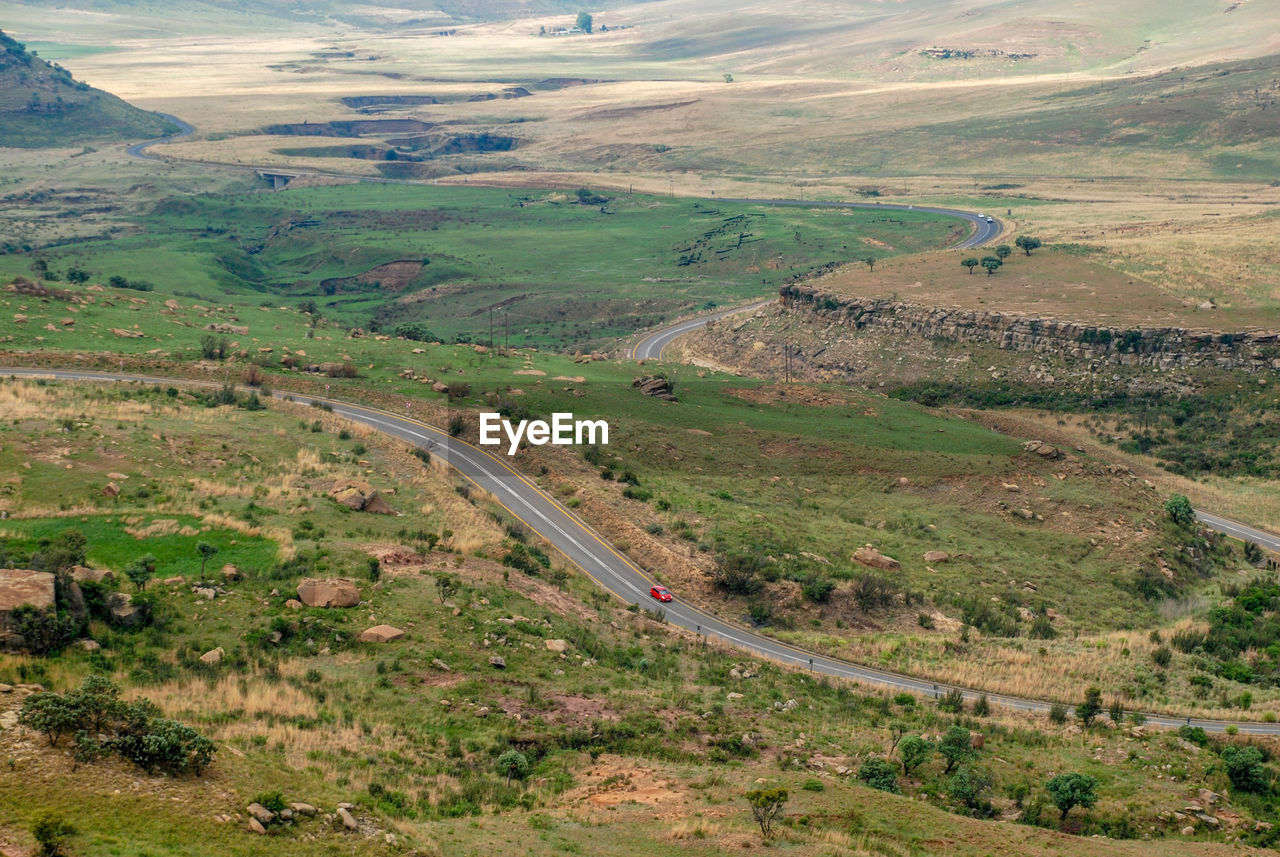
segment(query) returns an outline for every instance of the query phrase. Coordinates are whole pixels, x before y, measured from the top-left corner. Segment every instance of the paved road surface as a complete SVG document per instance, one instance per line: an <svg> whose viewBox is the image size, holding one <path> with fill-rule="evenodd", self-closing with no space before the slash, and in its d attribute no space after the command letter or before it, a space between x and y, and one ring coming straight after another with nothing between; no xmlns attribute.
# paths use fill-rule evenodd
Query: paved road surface
<svg viewBox="0 0 1280 857"><path fill-rule="evenodd" d="M278 392L274 395L304 403L323 401L337 414L417 446L446 461L477 486L490 492L513 514L559 550L601 586L630 603L664 611L667 622L780 663L856 681L931 696L944 694L950 686L889 672L803 651L712 615L679 600L661 605L647 595L655 580L607 543L593 528L498 457L468 443L450 437L447 432L411 418L350 403L304 395ZM0 376L53 377L69 380L162 383L190 383L171 379L111 373L16 368L0 370ZM989 701L1020 711L1046 712L1051 703L988 693ZM1169 727L1189 722L1211 731L1224 731L1229 722L1148 715L1148 722ZM1280 735L1280 724L1236 722L1241 733ZM1264 544L1280 544L1278 537L1232 523L1246 537ZM965 689L966 698L975 699L979 693Z"/></svg>
<svg viewBox="0 0 1280 857"><path fill-rule="evenodd" d="M997 237L1003 228L999 221L987 222L984 216L963 210L898 204L888 204L741 198L716 198L731 203L758 204L797 207L826 207L897 211L919 211L954 217L973 223L973 233L953 246L958 249L975 248ZM676 339L711 322L741 313L750 312L771 303L773 298L733 309L718 311L682 321L652 332L638 341L629 349L628 357L638 360L661 359L663 351Z"/></svg>
<svg viewBox="0 0 1280 857"><path fill-rule="evenodd" d="M126 149L126 153L131 157L144 160L161 160L146 150L157 144L169 142L190 136L196 130L193 126L170 114L158 113L158 115L175 124L179 130L169 135L133 145Z"/></svg>

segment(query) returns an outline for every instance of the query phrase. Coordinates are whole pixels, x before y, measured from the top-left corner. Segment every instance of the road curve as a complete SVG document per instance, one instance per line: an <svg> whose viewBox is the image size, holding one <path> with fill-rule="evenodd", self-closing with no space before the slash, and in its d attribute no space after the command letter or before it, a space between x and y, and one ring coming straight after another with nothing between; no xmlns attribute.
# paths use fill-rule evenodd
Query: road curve
<svg viewBox="0 0 1280 857"><path fill-rule="evenodd" d="M900 204L744 198L716 198L721 201L730 203L770 205L793 207L819 207L898 211L918 211L954 217L968 221L973 225L973 233L952 246L957 249L970 249L980 246L998 236L1003 228L999 221L988 221L984 215L955 209ZM663 352L675 339L712 322L734 315L753 311L769 304L773 298L727 310L721 310L687 319L653 331L637 341L627 352L630 359L640 360L661 359Z"/></svg>
<svg viewBox="0 0 1280 857"><path fill-rule="evenodd" d="M131 157L144 160L161 160L156 156L148 153L147 149L159 143L169 142L190 136L196 130L193 126L173 115L165 113L156 113L161 117L176 125L179 130L171 134L132 145L126 149L126 154Z"/></svg>
<svg viewBox="0 0 1280 857"><path fill-rule="evenodd" d="M424 449L445 461L478 487L491 493L507 510L553 546L602 587L628 602L663 610L666 622L782 664L901 691L936 697L953 688L947 685L864 666L795 648L719 618L678 599L663 606L649 598L648 591L655 581L634 563L611 546L592 527L501 459L436 427L408 417L348 402L294 393L276 392L274 396L307 404L324 403L338 415ZM43 377L74 381L190 384L199 382L116 373L3 367L0 377ZM1280 735L1280 723L1217 721L1148 714L1147 722L1167 728L1190 723L1218 733L1233 725L1243 734ZM988 693L989 701L1017 711L1040 713L1049 711L1051 702ZM1248 536L1264 544L1279 543L1276 536L1233 524ZM976 699L980 692L961 688L967 699Z"/></svg>

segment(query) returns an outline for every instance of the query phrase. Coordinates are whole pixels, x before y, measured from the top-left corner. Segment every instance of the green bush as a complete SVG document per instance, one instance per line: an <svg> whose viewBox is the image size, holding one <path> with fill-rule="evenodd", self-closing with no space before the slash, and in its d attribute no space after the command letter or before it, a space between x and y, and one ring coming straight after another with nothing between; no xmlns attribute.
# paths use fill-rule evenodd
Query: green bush
<svg viewBox="0 0 1280 857"><path fill-rule="evenodd" d="M897 781L897 774L896 767L886 760L878 757L873 757L863 763L858 772L858 779L872 788L893 793L899 794L900 790Z"/></svg>

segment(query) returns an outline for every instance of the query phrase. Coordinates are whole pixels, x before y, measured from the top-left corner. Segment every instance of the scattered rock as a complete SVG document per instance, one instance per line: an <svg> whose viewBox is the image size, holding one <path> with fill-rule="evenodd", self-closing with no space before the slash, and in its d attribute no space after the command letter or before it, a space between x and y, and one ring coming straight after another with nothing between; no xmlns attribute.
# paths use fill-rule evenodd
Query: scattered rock
<svg viewBox="0 0 1280 857"><path fill-rule="evenodd" d="M431 662L432 666L444 672L452 672L451 668L445 662L438 658L433 658Z"/></svg>
<svg viewBox="0 0 1280 857"><path fill-rule="evenodd" d="M285 603L285 607L294 610L300 609L304 606L300 600L290 598Z"/></svg>
<svg viewBox="0 0 1280 857"><path fill-rule="evenodd" d="M1024 443L1023 446L1024 450L1034 453L1044 458L1051 460L1061 458L1062 454L1060 450L1053 446L1037 440L1032 440Z"/></svg>
<svg viewBox="0 0 1280 857"><path fill-rule="evenodd" d="M198 587L194 589L196 596L208 600L212 600L216 597L217 593L215 589L208 587Z"/></svg>
<svg viewBox="0 0 1280 857"><path fill-rule="evenodd" d="M487 706L483 706L475 711L475 716L479 718L483 718L487 717L490 713L490 708Z"/></svg>
<svg viewBox="0 0 1280 857"><path fill-rule="evenodd" d="M672 390L671 382L666 378L654 376L645 376L633 379L632 386L645 395L655 397L667 401L674 402L678 401Z"/></svg>
<svg viewBox="0 0 1280 857"><path fill-rule="evenodd" d="M727 699L732 700L743 699L744 695L740 693L736 692L731 692L727 694Z"/></svg>
<svg viewBox="0 0 1280 857"><path fill-rule="evenodd" d="M856 550L851 559L865 566L891 571L900 570L900 563L891 557L882 554L869 545Z"/></svg>
<svg viewBox="0 0 1280 857"><path fill-rule="evenodd" d="M220 646L205 653L200 656L199 660L204 663L209 664L219 664L225 653L223 648Z"/></svg>
<svg viewBox="0 0 1280 857"><path fill-rule="evenodd" d="M1207 805L1216 805L1222 797L1217 793L1207 788L1201 788L1198 793L1198 797L1201 804Z"/></svg>
<svg viewBox="0 0 1280 857"><path fill-rule="evenodd" d="M356 511L362 511L376 514L397 515L395 511L386 501L379 492L367 483L349 480L344 480L336 483L329 493L332 498L341 505Z"/></svg>
<svg viewBox="0 0 1280 857"><path fill-rule="evenodd" d="M166 577L161 584L170 586L177 585L181 585L185 583L185 578L181 576Z"/></svg>
<svg viewBox="0 0 1280 857"><path fill-rule="evenodd" d="M924 561L931 563L944 563L950 560L950 555L942 551L929 551L924 554Z"/></svg>
<svg viewBox="0 0 1280 857"><path fill-rule="evenodd" d="M115 575L112 571L105 569L96 569L83 566L73 566L71 570L73 580L78 583L89 582L99 583L115 581Z"/></svg>
<svg viewBox="0 0 1280 857"><path fill-rule="evenodd" d="M1195 834L1195 828L1189 825L1184 827L1180 830L1180 834L1184 836L1191 836Z"/></svg>
<svg viewBox="0 0 1280 857"><path fill-rule="evenodd" d="M260 835L265 835L267 831L266 827L256 818L251 817L248 822L248 826L251 831Z"/></svg>
<svg viewBox="0 0 1280 857"><path fill-rule="evenodd" d="M400 638L404 636L404 631L389 625L382 624L370 628L361 633L357 639L362 642L386 643Z"/></svg>
<svg viewBox="0 0 1280 857"><path fill-rule="evenodd" d="M269 824L275 819L277 814L273 811L268 809L259 803L255 802L247 806L247 811L253 819L264 825Z"/></svg>
<svg viewBox="0 0 1280 857"><path fill-rule="evenodd" d="M290 809L296 814L311 817L315 816L318 810L315 806L302 802L291 802Z"/></svg>
<svg viewBox="0 0 1280 857"><path fill-rule="evenodd" d="M352 580L343 578L333 579L320 579L306 578L296 587L300 601L307 606L326 608L334 607L343 608L356 606L360 601L359 589Z"/></svg>
<svg viewBox="0 0 1280 857"><path fill-rule="evenodd" d="M547 650L557 653L565 653L570 645L564 639L548 639L543 641Z"/></svg>
<svg viewBox="0 0 1280 857"><path fill-rule="evenodd" d="M496 655L490 657L489 660L490 665L496 669L502 670L506 668L505 658Z"/></svg>
<svg viewBox="0 0 1280 857"><path fill-rule="evenodd" d="M358 824L348 808L339 806L337 810L337 814L342 822L343 826L349 830L355 830Z"/></svg>
<svg viewBox="0 0 1280 857"><path fill-rule="evenodd" d="M98 651L101 647L97 641L88 638L77 641L76 645L82 649L89 652Z"/></svg>
<svg viewBox="0 0 1280 857"><path fill-rule="evenodd" d="M231 564L227 564L222 567L221 572L226 581L231 582L242 580L244 576L236 566Z"/></svg>
<svg viewBox="0 0 1280 857"><path fill-rule="evenodd" d="M119 495L121 488L114 482L108 482L106 486L103 488L101 493L105 496L113 498L117 497Z"/></svg>
<svg viewBox="0 0 1280 857"><path fill-rule="evenodd" d="M146 614L144 608L139 605L132 604L132 595L128 593L115 592L110 594L107 599L107 605L111 621L118 626L127 628L137 626L143 622Z"/></svg>

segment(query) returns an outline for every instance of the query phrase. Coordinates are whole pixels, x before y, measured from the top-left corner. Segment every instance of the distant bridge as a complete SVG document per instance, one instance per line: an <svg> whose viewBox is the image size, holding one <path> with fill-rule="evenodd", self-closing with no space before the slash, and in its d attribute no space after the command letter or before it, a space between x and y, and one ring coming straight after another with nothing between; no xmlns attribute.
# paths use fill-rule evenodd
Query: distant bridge
<svg viewBox="0 0 1280 857"><path fill-rule="evenodd" d="M274 190L282 189L293 179L298 177L299 173L294 173L278 171L258 170L257 175L261 178L272 184Z"/></svg>

